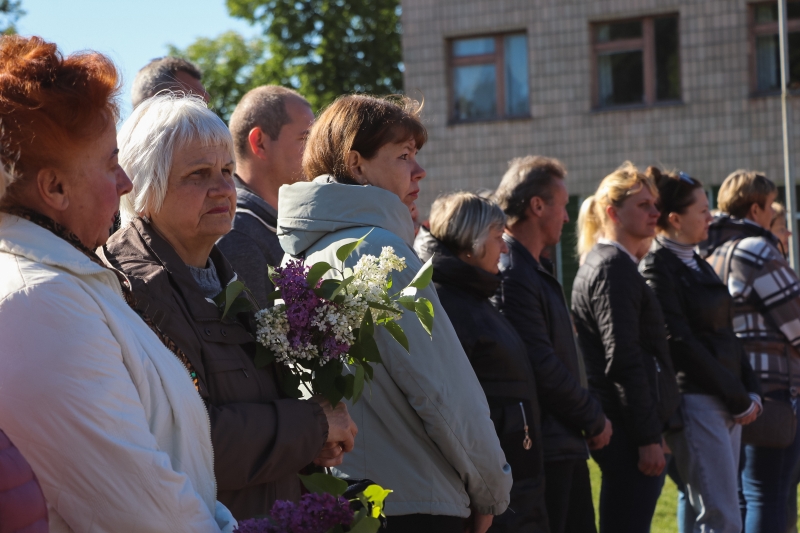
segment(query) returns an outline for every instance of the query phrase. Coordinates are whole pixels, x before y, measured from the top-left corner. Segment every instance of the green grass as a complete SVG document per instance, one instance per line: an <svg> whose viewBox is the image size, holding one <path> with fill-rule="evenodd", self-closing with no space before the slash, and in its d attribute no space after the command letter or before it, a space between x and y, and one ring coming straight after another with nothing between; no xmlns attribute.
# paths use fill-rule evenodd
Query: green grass
<svg viewBox="0 0 800 533"><path fill-rule="evenodd" d="M668 476L659 499L653 519L651 529L651 533L677 533L677 520L676 516L678 491L676 485ZM600 519L598 510L601 479L601 473L599 467L594 461L590 459L589 465L592 487L593 498L596 519ZM800 490L798 496L798 508L800 508ZM800 529L800 518L798 521L798 529Z"/></svg>

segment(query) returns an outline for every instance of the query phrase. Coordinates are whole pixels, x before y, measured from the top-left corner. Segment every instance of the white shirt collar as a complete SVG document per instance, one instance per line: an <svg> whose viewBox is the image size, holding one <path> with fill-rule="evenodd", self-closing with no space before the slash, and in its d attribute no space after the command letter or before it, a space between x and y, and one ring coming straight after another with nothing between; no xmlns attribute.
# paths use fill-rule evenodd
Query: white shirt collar
<svg viewBox="0 0 800 533"><path fill-rule="evenodd" d="M634 263L638 265L639 259L628 251L626 248L619 243L611 240L604 237L598 238L598 243L601 244L612 245L616 247L628 255Z"/></svg>

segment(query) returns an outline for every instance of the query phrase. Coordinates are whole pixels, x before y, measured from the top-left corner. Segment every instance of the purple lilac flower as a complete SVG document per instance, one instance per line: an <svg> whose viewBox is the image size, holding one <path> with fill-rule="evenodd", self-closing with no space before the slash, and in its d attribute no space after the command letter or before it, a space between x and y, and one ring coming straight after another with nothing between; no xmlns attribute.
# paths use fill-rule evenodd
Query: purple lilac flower
<svg viewBox="0 0 800 533"><path fill-rule="evenodd" d="M271 512L271 519L253 519L240 521L235 533L325 533L336 525L351 525L354 515L347 500L342 497L336 497L330 494L304 494L298 504L286 501L276 501Z"/></svg>
<svg viewBox="0 0 800 533"><path fill-rule="evenodd" d="M339 342L333 337L326 337L322 344L322 352L324 357L329 360L335 360L339 358L339 356L345 353L350 349L350 344L343 342Z"/></svg>
<svg viewBox="0 0 800 533"><path fill-rule="evenodd" d="M313 334L310 327L310 323L315 313L316 308L322 303L320 299L307 284L306 275L309 269L305 266L301 260L292 260L284 267L276 268L275 284L280 289L282 298L286 306L286 315L290 330L287 336L290 345L295 348L312 342Z"/></svg>

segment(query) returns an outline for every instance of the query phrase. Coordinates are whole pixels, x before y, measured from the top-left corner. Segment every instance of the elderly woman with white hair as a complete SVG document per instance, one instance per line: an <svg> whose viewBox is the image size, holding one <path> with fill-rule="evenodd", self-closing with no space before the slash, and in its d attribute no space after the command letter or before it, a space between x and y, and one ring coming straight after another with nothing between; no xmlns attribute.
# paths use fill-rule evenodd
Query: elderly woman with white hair
<svg viewBox="0 0 800 533"><path fill-rule="evenodd" d="M126 274L138 304L184 352L197 389L206 404L210 420L219 498L239 520L267 514L276 499L298 500L301 492L297 473L312 462L321 466L334 466L342 462L343 453L352 449L357 430L342 402L334 409L325 401L291 399L281 395L275 366L257 368L254 363L255 347L251 311L226 317L213 299L237 276L214 243L230 230L236 206L233 142L226 125L199 98L164 95L149 99L137 107L119 132L120 164L132 181L133 191L121 200L123 227L109 239L101 252L106 263Z"/></svg>
<svg viewBox="0 0 800 533"><path fill-rule="evenodd" d="M523 531L533 533L549 531L544 495L544 477L539 406L535 379L525 344L512 325L489 301L501 285L498 265L501 254L509 252L503 237L506 218L500 207L492 201L468 192L460 192L439 197L433 204L430 217L430 234L433 239L433 281L442 305L451 321L461 344L487 397L491 416L504 453L513 473L510 508L502 515L495 517L489 532L494 533Z"/></svg>

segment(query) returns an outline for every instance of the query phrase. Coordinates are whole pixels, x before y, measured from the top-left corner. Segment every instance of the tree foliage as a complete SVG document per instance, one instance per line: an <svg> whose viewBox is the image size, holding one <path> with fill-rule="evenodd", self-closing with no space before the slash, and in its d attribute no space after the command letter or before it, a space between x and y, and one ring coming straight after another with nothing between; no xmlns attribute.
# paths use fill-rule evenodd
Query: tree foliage
<svg viewBox="0 0 800 533"><path fill-rule="evenodd" d="M16 23L20 17L24 15L25 13L21 6L21 0L0 0L0 34L11 34L16 33Z"/></svg>
<svg viewBox="0 0 800 533"><path fill-rule="evenodd" d="M402 67L400 15L399 0L226 0L230 15L241 18L262 29L264 38L246 42L240 35L230 32L213 39L200 39L184 50L172 48L171 52L194 61L203 69L205 84L220 115L226 118L243 92L259 85L269 83L293 87L306 97L315 109L320 109L342 94L357 92L380 94L396 93L402 90Z"/></svg>

